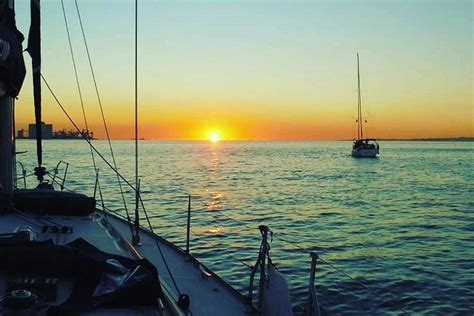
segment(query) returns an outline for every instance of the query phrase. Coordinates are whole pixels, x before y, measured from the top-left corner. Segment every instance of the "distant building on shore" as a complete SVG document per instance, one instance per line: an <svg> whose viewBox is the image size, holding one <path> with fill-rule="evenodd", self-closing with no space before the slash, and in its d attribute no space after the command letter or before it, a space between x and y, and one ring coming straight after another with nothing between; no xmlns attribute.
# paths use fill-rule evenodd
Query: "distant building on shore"
<svg viewBox="0 0 474 316"><path fill-rule="evenodd" d="M17 139L22 139L27 138L25 134L26 130L22 129L21 129L17 131Z"/></svg>
<svg viewBox="0 0 474 316"><path fill-rule="evenodd" d="M83 139L85 138L90 139L94 139L92 131L83 130L79 132L72 130L67 130L65 129L57 131L53 131L53 124L46 124L45 122L41 122L42 139ZM21 129L17 131L17 139L36 139L36 124L28 124L28 131Z"/></svg>
<svg viewBox="0 0 474 316"><path fill-rule="evenodd" d="M46 124L45 122L41 122L41 130L42 138L45 139L51 139L53 135L53 125L51 124ZM28 125L28 132L29 138L36 138L36 124L33 123Z"/></svg>

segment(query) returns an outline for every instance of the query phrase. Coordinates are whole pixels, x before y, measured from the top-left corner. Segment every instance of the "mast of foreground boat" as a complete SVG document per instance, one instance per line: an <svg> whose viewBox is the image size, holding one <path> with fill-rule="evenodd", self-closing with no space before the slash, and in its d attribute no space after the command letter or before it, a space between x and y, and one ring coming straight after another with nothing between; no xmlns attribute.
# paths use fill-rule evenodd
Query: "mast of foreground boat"
<svg viewBox="0 0 474 316"><path fill-rule="evenodd" d="M138 0L135 0L135 23L134 54L135 52L134 61L134 68L135 73L134 82L134 90L135 96L134 101L135 119L134 123L135 135L135 195L135 217L134 221L135 227L135 232L132 237L132 243L135 247L140 243L139 228L140 227L139 220L139 209L140 189L139 174L138 151Z"/></svg>
<svg viewBox="0 0 474 316"><path fill-rule="evenodd" d="M5 94L0 97L0 185L10 197L13 191L13 160L14 153L13 136L13 121L14 99L6 92L6 83L4 83ZM14 0L7 0L7 5L10 9L14 9Z"/></svg>
<svg viewBox="0 0 474 316"><path fill-rule="evenodd" d="M12 97L6 94L0 98L0 185L3 189L3 191L9 195L12 194L13 188L13 150L13 111L14 101Z"/></svg>
<svg viewBox="0 0 474 316"><path fill-rule="evenodd" d="M36 145L37 165L34 169L34 173L39 183L37 188L44 188L53 189L52 185L44 181L44 177L47 173L46 168L42 166L42 121L41 116L42 112L41 91L41 15L40 0L30 0L30 15L31 19L28 37L27 51L31 58L32 71L34 104L35 115Z"/></svg>
<svg viewBox="0 0 474 316"><path fill-rule="evenodd" d="M361 98L360 76L359 63L359 55L357 52L357 66L358 86L358 120L357 118L358 126L358 140L363 139L363 126L362 117Z"/></svg>

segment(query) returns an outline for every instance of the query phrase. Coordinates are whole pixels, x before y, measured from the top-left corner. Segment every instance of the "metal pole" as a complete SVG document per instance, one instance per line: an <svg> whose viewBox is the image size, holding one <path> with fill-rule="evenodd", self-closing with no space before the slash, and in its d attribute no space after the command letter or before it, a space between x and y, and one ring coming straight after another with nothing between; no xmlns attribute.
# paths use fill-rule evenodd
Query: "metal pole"
<svg viewBox="0 0 474 316"><path fill-rule="evenodd" d="M95 199L96 198L96 194L98 185L99 177L99 172L96 168L96 176L94 190L93 198Z"/></svg>
<svg viewBox="0 0 474 316"><path fill-rule="evenodd" d="M12 97L6 95L6 91L2 91L0 83L0 191L4 191L8 195L10 200L13 190L13 153L14 155L13 146L13 111L14 101ZM14 9L14 0L7 0L7 6L12 9Z"/></svg>
<svg viewBox="0 0 474 316"><path fill-rule="evenodd" d="M0 98L0 185L3 191L9 195L11 195L13 191L13 134L12 136L13 128L12 124L13 116L13 98L5 95Z"/></svg>
<svg viewBox="0 0 474 316"><path fill-rule="evenodd" d="M138 0L135 0L135 43L134 47L135 51L135 58L134 60L135 64L134 93L135 91L134 100L135 120L134 124L135 136L135 185L138 192L139 180L139 173L138 150ZM135 206L138 211L139 205L139 194L137 191L135 202Z"/></svg>
<svg viewBox="0 0 474 316"><path fill-rule="evenodd" d="M359 60L359 55L357 52L357 65L358 85L358 139L362 139L363 137L363 126L362 117L361 98L361 88L360 79Z"/></svg>
<svg viewBox="0 0 474 316"><path fill-rule="evenodd" d="M12 162L12 169L13 185L13 189L17 189L18 188L17 177L18 179L17 172L17 162L16 155L18 154L16 150L16 129L15 108L15 103L13 100L12 107L12 157L13 155Z"/></svg>
<svg viewBox="0 0 474 316"><path fill-rule="evenodd" d="M268 227L264 225L262 225L258 228L261 230L263 239L262 240L262 254L260 264L260 273L259 288L258 305L258 309L260 313L262 310L263 298L263 294L264 292L266 275L265 270L265 266L266 258L268 250L267 235L268 237Z"/></svg>
<svg viewBox="0 0 474 316"><path fill-rule="evenodd" d="M132 237L132 245L136 246L140 244L139 227L140 226L139 221L139 207L137 203L135 210L135 219L134 223L135 231ZM140 178L138 181L138 185L135 192L136 194L136 201L139 201L140 197Z"/></svg>
<svg viewBox="0 0 474 316"><path fill-rule="evenodd" d="M188 205L187 222L187 230L186 247L186 253L189 254L190 250L189 251L190 233L190 229L191 211L191 196L189 193L188 200Z"/></svg>
<svg viewBox="0 0 474 316"><path fill-rule="evenodd" d="M309 284L308 299L307 316L318 316L320 315L320 311L314 283L315 277L316 265L318 257L317 253L313 252L309 252L312 259Z"/></svg>

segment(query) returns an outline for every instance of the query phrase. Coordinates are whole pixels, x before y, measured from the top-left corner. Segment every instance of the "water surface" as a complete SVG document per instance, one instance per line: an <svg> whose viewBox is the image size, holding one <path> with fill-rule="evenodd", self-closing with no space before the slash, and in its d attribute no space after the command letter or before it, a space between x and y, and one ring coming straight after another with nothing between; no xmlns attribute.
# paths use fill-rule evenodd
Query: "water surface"
<svg viewBox="0 0 474 316"><path fill-rule="evenodd" d="M187 195L192 194L192 229L191 252L208 266L244 294L248 283L249 269L244 264L252 265L257 257L260 237L257 227L261 224L268 225L273 232L271 255L279 270L287 276L296 312L306 303L310 263L309 251L314 250L325 260L333 265L318 264L316 276L317 289L323 312L328 314L401 313L403 309L409 313L438 314L466 314L474 311L474 182L474 144L458 142L381 142L381 154L379 159L355 159L350 156L350 142L221 142L214 144L204 142L140 141L140 167L142 195L153 225L160 234L184 248L187 204ZM83 140L50 140L44 142L44 160L50 169L61 159L70 163L66 187L93 195L95 178L89 149ZM100 182L106 207L125 213L116 178L107 166L96 156L100 172ZM119 171L128 179L133 180L133 141L113 141ZM17 150L30 152L18 157L30 173L34 166L34 142L20 139ZM94 141L95 146L111 161L106 141ZM133 209L133 192L125 186L127 207ZM34 186L34 179L29 177L27 185ZM335 270L333 266L347 273L351 278Z"/></svg>

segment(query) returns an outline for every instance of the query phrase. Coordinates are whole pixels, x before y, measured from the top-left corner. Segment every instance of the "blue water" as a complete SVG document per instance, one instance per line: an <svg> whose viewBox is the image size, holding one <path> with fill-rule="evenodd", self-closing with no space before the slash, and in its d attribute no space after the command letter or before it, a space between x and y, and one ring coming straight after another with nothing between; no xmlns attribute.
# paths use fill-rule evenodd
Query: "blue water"
<svg viewBox="0 0 474 316"><path fill-rule="evenodd" d="M314 250L330 265L320 262L317 267L316 280L322 311L327 314L399 314L404 312L427 314L472 314L474 308L474 143L448 142L381 142L381 154L379 159L354 159L349 154L350 142L222 142L214 144L206 142L169 142L141 141L140 170L143 197L155 231L184 248L187 204L187 195L192 194L192 223L191 252L241 292L245 292L250 271L243 263L250 265L255 261L260 241L259 224L269 225L274 234L270 249L273 261L289 281L295 312L301 311L306 301L310 263L309 251ZM46 167L53 168L60 159L70 163L66 184L68 188L93 195L95 178L89 150L85 141L44 141ZM100 161L100 181L106 207L124 213L116 178L104 163ZM128 179L133 180L133 141L113 141L118 168ZM17 156L30 173L34 165L34 142L21 139L16 150L29 150L28 154ZM105 141L94 141L95 145L110 159ZM125 187L128 208L133 209L133 192ZM34 179L29 177L26 185L34 186Z"/></svg>

